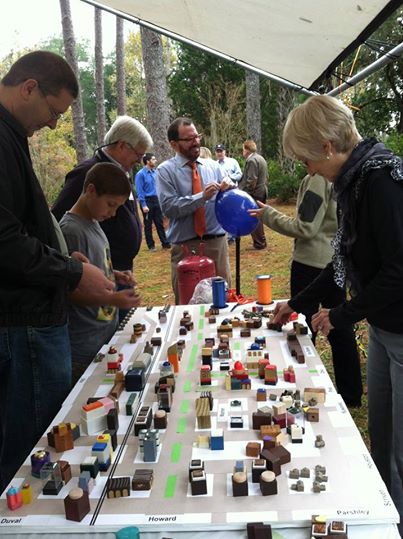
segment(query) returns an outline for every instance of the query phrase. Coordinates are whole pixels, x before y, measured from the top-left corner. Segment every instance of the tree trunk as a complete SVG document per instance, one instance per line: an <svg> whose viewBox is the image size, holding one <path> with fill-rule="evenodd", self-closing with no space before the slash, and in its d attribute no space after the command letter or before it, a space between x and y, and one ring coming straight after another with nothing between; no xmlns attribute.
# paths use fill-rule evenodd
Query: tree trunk
<svg viewBox="0 0 403 539"><path fill-rule="evenodd" d="M170 121L170 107L167 94L166 75L162 42L160 35L148 29L141 27L140 32L141 32L142 52L146 86L148 127L154 142L154 151L159 162L166 160L172 156L172 151L167 139L167 131Z"/></svg>
<svg viewBox="0 0 403 539"><path fill-rule="evenodd" d="M62 23L63 36L66 59L72 68L78 80L79 80L79 73L76 55L76 47L71 15L70 4L69 0L59 0L60 4ZM72 109L73 124L76 146L77 163L83 161L87 156L87 144L83 109L81 97L81 92L73 102Z"/></svg>
<svg viewBox="0 0 403 539"><path fill-rule="evenodd" d="M118 115L126 115L126 91L125 76L124 53L124 21L121 17L116 17L116 66L117 88L117 111Z"/></svg>
<svg viewBox="0 0 403 539"><path fill-rule="evenodd" d="M403 110L401 110L399 114L399 119L397 123L397 129L396 129L398 133L403 134Z"/></svg>
<svg viewBox="0 0 403 539"><path fill-rule="evenodd" d="M280 87L278 94L278 111L279 133L282 133L285 123L289 113L294 107L294 92L286 87ZM285 174L291 175L295 175L295 162L289 159L284 155L281 136L280 136L278 147L278 160L282 169Z"/></svg>
<svg viewBox="0 0 403 539"><path fill-rule="evenodd" d="M246 98L246 105L247 127L248 137L255 141L259 153L261 150L261 120L260 97L260 82L258 74L248 70L245 70Z"/></svg>
<svg viewBox="0 0 403 539"><path fill-rule="evenodd" d="M170 75L172 67L171 64L171 40L168 38L166 38L165 53L165 68L166 78Z"/></svg>
<svg viewBox="0 0 403 539"><path fill-rule="evenodd" d="M94 8L95 36L95 79L96 101L97 129L97 140L99 146L103 144L106 131L105 112L104 82L103 61L102 38L102 10L98 8Z"/></svg>

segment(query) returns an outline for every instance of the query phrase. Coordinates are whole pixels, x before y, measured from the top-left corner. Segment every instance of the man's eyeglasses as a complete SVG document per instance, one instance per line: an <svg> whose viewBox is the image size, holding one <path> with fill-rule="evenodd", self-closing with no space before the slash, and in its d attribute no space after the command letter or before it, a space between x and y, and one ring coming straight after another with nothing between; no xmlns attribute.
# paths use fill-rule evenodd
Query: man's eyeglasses
<svg viewBox="0 0 403 539"><path fill-rule="evenodd" d="M55 111L55 110L49 102L47 97L43 91L38 82L38 88L47 105L50 115L50 119L53 121L57 121L61 119L63 119L63 113L59 113Z"/></svg>
<svg viewBox="0 0 403 539"><path fill-rule="evenodd" d="M177 138L176 141L189 142L189 143L193 141L198 139L199 140L203 138L203 134L197 134L191 137L185 138Z"/></svg>
<svg viewBox="0 0 403 539"><path fill-rule="evenodd" d="M139 152L129 143L125 141L124 141L127 146L136 154L136 158L138 162L140 162L144 154Z"/></svg>

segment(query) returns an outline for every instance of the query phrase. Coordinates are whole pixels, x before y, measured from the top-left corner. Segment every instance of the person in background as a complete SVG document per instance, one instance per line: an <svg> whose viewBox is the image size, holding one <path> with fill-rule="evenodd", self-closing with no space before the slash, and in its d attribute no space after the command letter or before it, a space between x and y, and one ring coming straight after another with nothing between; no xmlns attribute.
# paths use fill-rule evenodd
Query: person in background
<svg viewBox="0 0 403 539"><path fill-rule="evenodd" d="M20 466L59 410L71 387L71 353L67 324L68 304L67 293L78 288L93 300L114 288L112 283L97 267L82 261L85 257L75 252L71 258L63 252L62 236L57 224L52 219L45 197L33 168L27 139L44 127L55 129L59 120L77 96L79 89L77 80L70 66L62 57L47 51L34 51L20 57L3 77L0 84L0 243L1 247L0 266L1 281L0 304L0 493L5 489Z"/></svg>
<svg viewBox="0 0 403 539"><path fill-rule="evenodd" d="M233 158L226 155L226 149L224 144L217 144L215 147L215 153L217 162L221 170L223 177L229 177L233 181L236 187L242 176L242 172L237 160ZM228 238L228 243L233 244L235 240L235 236L229 235Z"/></svg>
<svg viewBox="0 0 403 539"><path fill-rule="evenodd" d="M154 223L163 249L170 249L171 246L166 237L163 222L163 217L157 195L156 188L156 172L157 160L154 154L150 153L146 153L143 157L143 161L144 167L135 175L135 184L137 196L143 216L145 237L149 251L156 251L155 244L152 233L152 225Z"/></svg>
<svg viewBox="0 0 403 539"><path fill-rule="evenodd" d="M220 170L220 177L221 175L221 169L220 169L217 161L212 159L212 154L209 148L201 146L200 149L199 159L206 159L208 160L210 165Z"/></svg>
<svg viewBox="0 0 403 539"><path fill-rule="evenodd" d="M134 166L140 163L145 152L152 148L153 142L146 128L138 121L128 116L118 116L105 136L104 145L95 150L93 157L89 158L78 165L67 174L65 184L52 208L53 213L59 222L64 214L71 209L81 195L86 174L94 164L102 162L112 163L121 168L130 178ZM132 194L118 210L113 218L103 221L101 227L107 236L111 250L112 262L115 269L121 271L133 271L133 260L138 253L141 243L141 224L138 214L136 202ZM125 309L119 309L119 322L129 313ZM120 289L126 285L119 285Z"/></svg>
<svg viewBox="0 0 403 539"><path fill-rule="evenodd" d="M173 121L168 129L168 139L175 152L175 156L159 165L157 171L157 191L162 211L169 219L169 226L167 236L172 245L171 254L171 267L172 283L176 304L180 303L176 269L178 262L185 257L182 245L186 245L190 251L194 250L199 253L200 244L204 243L204 254L215 262L216 274L224 278L230 287L231 278L226 233L216 220L214 199L217 192L221 189L225 189L233 185L229 179L223 179L219 169L213 161L199 158L201 136L197 131L193 121L189 118L180 117Z"/></svg>
<svg viewBox="0 0 403 539"><path fill-rule="evenodd" d="M368 422L372 457L389 491L403 521L403 432L401 415L403 408L403 289L402 285L403 265L403 161L374 138L363 139L357 130L352 112L341 101L329 96L313 96L291 112L284 127L283 142L285 154L304 163L309 175L320 174L333 184L338 207L339 227L333 243L335 252L332 260L310 286L288 301L278 304L275 309L275 323L285 323L292 311L303 312L305 306L321 300L335 284L342 289L348 284L351 298L332 308L322 307L312 318L312 328L327 335L335 328L342 328L364 319L369 323L367 372L368 394Z"/></svg>
<svg viewBox="0 0 403 539"><path fill-rule="evenodd" d="M257 153L257 148L256 143L252 140L246 140L243 144L243 155L246 160L245 167L240 181L238 187L248 193L256 202L266 202L267 196L268 171L267 167L267 163L263 157ZM267 245L263 225L260 221L256 228L251 234L254 249L259 250L265 249Z"/></svg>
<svg viewBox="0 0 403 539"><path fill-rule="evenodd" d="M202 146L200 148L200 158L209 159L211 160L212 158L212 154L209 148Z"/></svg>
<svg viewBox="0 0 403 539"><path fill-rule="evenodd" d="M235 158L229 157L226 154L226 149L224 144L217 144L215 147L215 151L216 159L221 169L223 178L227 176L237 185L242 176L242 172L238 162Z"/></svg>
<svg viewBox="0 0 403 539"><path fill-rule="evenodd" d="M307 176L301 182L298 193L296 217L290 217L265 204L258 202L260 209L248 211L252 215L259 218L264 224L280 234L294 238L294 247L291 266L290 285L292 298L308 286L331 260L333 253L331 242L337 231L336 203L333 197L333 185L319 175ZM328 338L332 351L332 357L337 389L348 406L357 407L361 406L362 388L360 362L356 344L353 324L330 331ZM327 308L336 307L346 300L345 288L340 288L333 283L321 300L321 305ZM305 306L302 311L312 332L312 340L315 345L316 333L312 328L311 317L320 309L317 301Z"/></svg>
<svg viewBox="0 0 403 539"><path fill-rule="evenodd" d="M69 311L69 331L72 353L73 381L77 382L100 348L111 339L117 328L118 319L116 307L128 309L139 305L139 297L133 290L134 282L131 272L114 271L111 259L108 240L99 223L114 216L120 206L124 204L131 191L131 184L123 170L112 163L103 162L93 165L86 175L82 194L69 212L65 214L59 223L70 252L80 251L111 280L125 284L128 288L105 295L97 305L90 304L87 297L83 294L73 293L71 298L72 302Z"/></svg>

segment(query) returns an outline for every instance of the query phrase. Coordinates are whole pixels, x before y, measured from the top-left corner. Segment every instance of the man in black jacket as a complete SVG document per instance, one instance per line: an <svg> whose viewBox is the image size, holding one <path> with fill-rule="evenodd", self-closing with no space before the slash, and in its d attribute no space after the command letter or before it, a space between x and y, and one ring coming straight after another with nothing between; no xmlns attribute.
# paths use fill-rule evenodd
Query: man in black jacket
<svg viewBox="0 0 403 539"><path fill-rule="evenodd" d="M0 492L5 488L25 458L58 411L70 388L71 380L71 357L67 326L67 293L78 288L96 300L97 290L113 290L113 285L98 268L88 263L84 264L77 258L64 255L43 193L32 166L27 137L44 127L55 129L58 120L78 95L78 84L73 71L64 59L50 52L36 51L23 56L15 62L0 84L0 276Z"/></svg>

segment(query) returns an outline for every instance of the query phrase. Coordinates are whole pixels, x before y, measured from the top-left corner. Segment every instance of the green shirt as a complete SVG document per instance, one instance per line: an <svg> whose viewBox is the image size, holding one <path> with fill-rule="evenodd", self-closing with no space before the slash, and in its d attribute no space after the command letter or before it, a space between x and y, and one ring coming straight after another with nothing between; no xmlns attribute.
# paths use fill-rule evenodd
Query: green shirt
<svg viewBox="0 0 403 539"><path fill-rule="evenodd" d="M331 260L334 251L330 243L337 230L336 202L332 197L332 184L319 175L311 176L307 175L301 182L297 199L297 217L290 217L269 206L263 213L262 222L278 233L295 238L293 256L293 260L300 263L318 268L324 268Z"/></svg>

